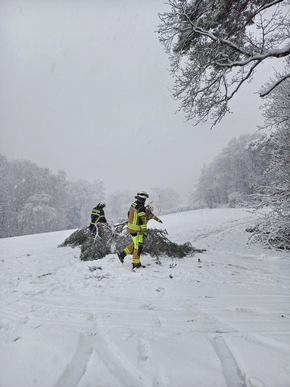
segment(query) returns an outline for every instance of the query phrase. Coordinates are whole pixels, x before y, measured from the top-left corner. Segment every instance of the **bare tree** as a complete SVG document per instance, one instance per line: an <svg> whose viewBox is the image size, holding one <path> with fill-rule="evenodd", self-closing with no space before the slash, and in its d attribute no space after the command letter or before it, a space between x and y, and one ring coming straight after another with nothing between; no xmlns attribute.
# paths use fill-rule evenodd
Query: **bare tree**
<svg viewBox="0 0 290 387"><path fill-rule="evenodd" d="M283 249L290 249L290 149L290 78L287 81L279 85L267 99L267 102L264 107L265 127L271 127L272 132L269 137L268 144L266 151L269 161L269 166L267 172L269 179L268 185L260 186L256 196L260 201L260 207L266 207L270 209L263 220L256 228L252 239L261 241L268 245Z"/></svg>
<svg viewBox="0 0 290 387"><path fill-rule="evenodd" d="M172 93L173 97L181 101L179 109L184 111L188 120L194 119L196 124L210 120L213 126L219 122L229 110L229 103L245 82L250 81L259 66L269 58L285 58L290 55L290 0L167 0L171 10L160 14L159 38L170 58L171 71L175 81ZM286 79L290 77L290 73L285 73L278 78L268 84L259 95L262 97L267 95Z"/></svg>

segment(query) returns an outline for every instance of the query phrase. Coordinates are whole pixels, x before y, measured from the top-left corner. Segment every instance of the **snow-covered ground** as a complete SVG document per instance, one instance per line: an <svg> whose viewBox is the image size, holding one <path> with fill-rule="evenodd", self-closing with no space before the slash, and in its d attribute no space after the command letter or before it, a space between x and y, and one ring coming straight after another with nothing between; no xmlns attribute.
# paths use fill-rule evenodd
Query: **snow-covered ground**
<svg viewBox="0 0 290 387"><path fill-rule="evenodd" d="M208 249L205 253L182 259L161 258L162 265L156 265L154 258L145 255L141 261L149 266L136 272L131 271L130 257L122 265L114 254L93 262L80 262L79 248L57 248L73 230L11 238L0 240L0 386L5 387L140 387L214 387L234 387L238 386L259 387L290 387L290 254L266 250L259 246L246 244L249 234L245 232L246 225L253 224L254 215L242 209L215 209L194 211L163 216L162 228L166 228L171 240L179 243L189 241L196 247ZM156 222L150 220L149 227L160 227Z"/></svg>

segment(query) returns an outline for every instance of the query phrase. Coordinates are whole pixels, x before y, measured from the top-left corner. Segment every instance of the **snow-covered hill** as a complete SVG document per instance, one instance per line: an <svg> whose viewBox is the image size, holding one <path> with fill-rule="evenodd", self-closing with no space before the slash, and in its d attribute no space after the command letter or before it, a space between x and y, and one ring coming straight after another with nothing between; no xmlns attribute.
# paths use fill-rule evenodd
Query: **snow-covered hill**
<svg viewBox="0 0 290 387"><path fill-rule="evenodd" d="M145 255L141 261L149 266L132 273L129 256L122 266L116 256L111 255L95 262L80 262L79 249L57 247L73 230L11 238L0 240L0 387L120 387L214 387L254 386L259 387L288 387L290 383L290 254L266 250L259 246L245 244L249 235L245 231L246 226L254 223L254 216L243 209L217 209L194 211L163 216L162 228L166 228L171 240L179 243L189 241L196 247L208 249L205 253L182 259L161 258L162 265L156 265L154 258ZM150 221L150 227L160 227L156 222Z"/></svg>

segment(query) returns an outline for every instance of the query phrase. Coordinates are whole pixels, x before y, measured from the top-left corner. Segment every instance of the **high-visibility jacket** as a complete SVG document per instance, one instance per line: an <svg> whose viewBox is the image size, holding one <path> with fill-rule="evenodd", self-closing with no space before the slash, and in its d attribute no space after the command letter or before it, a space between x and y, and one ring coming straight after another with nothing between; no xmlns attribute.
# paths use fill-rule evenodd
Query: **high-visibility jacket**
<svg viewBox="0 0 290 387"><path fill-rule="evenodd" d="M93 208L91 215L91 220L90 224L96 224L100 222L101 223L107 223L107 222L103 208L99 206L97 206Z"/></svg>
<svg viewBox="0 0 290 387"><path fill-rule="evenodd" d="M140 202L137 200L131 204L128 214L128 232L131 234L138 233L142 233L146 232L147 228L146 210L144 204L145 203Z"/></svg>

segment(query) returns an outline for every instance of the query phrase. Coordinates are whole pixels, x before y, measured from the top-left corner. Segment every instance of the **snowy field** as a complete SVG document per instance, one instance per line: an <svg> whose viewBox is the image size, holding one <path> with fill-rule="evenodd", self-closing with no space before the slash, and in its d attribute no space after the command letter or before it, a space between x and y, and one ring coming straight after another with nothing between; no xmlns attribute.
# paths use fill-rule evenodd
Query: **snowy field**
<svg viewBox="0 0 290 387"><path fill-rule="evenodd" d="M80 262L79 248L57 248L73 230L11 238L0 240L0 387L186 387L290 387L290 254L267 250L255 245L247 245L246 225L254 225L254 215L242 209L215 209L194 211L163 216L161 228L167 229L171 240L179 243L189 241L196 247L207 249L205 253L182 259L161 258L162 265L156 265L154 257L144 256L141 262L149 266L136 272L131 271L130 257L122 266L115 254L93 262ZM151 220L148 227L159 227L158 223Z"/></svg>

